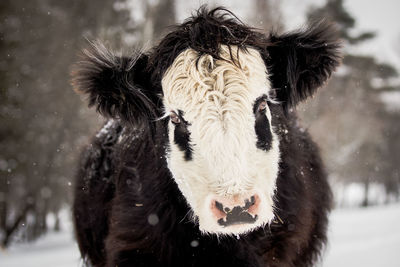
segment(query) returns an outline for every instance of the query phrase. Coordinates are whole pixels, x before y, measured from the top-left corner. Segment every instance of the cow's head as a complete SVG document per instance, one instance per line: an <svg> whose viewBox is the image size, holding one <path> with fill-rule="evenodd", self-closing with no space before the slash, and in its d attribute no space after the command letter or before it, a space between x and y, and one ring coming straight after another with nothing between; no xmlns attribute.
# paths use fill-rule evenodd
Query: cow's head
<svg viewBox="0 0 400 267"><path fill-rule="evenodd" d="M74 74L74 85L78 91L89 94L91 105L96 105L100 112L111 117L118 117L127 124L146 121L154 124L157 116L168 121L163 129L168 138L165 152L169 169L180 190L190 206L203 232L233 234L244 233L272 221L274 203L273 198L280 160L279 147L279 138L272 124L274 117L269 106L274 105L286 110L312 94L327 80L339 62L338 50L339 46L335 31L327 24L319 23L302 30L278 36L274 34L266 36L246 26L230 16L226 10L220 9L209 11L202 9L197 14L178 26L147 54L138 54L132 57L119 57L99 45L86 52L86 56Z"/></svg>

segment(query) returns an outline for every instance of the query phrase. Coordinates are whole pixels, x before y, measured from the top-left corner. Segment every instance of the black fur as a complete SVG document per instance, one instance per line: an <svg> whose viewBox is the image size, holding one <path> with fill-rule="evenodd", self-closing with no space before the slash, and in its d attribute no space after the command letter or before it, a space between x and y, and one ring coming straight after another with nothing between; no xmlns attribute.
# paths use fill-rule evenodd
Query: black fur
<svg viewBox="0 0 400 267"><path fill-rule="evenodd" d="M89 95L89 103L96 106L102 114L115 118L108 130L97 135L83 155L82 162L77 178L74 207L74 219L77 239L83 257L95 266L119 267L130 266L245 266L259 267L263 266L290 267L313 266L326 240L327 217L331 206L331 193L317 148L305 131L298 127L295 113L286 109L314 92L329 76L338 63L338 41L332 37L331 27L319 24L304 31L280 36L264 36L231 17L229 12L223 9L208 10L202 7L196 15L176 27L147 55L137 55L132 58L111 57L95 50L88 53L74 72L74 83L76 90ZM249 47L258 49L266 62L278 98L283 104L268 103L272 116L272 124L280 140L281 160L274 203L276 218L270 225L237 238L200 234L197 223L190 220L191 211L170 174L165 157L168 141L167 120L153 120L154 116L161 112L159 97L162 76L177 55L189 46L202 54L210 54L217 58L220 44L237 45L244 50Z"/></svg>
<svg viewBox="0 0 400 267"><path fill-rule="evenodd" d="M257 137L257 147L265 151L269 151L271 149L272 145L272 134L269 121L265 113L265 110L263 111L258 110L258 107L262 100L263 101L268 101L267 96L262 96L261 98L257 99L254 105L253 110L253 111L255 115L255 130Z"/></svg>
<svg viewBox="0 0 400 267"><path fill-rule="evenodd" d="M141 121L157 117L157 96L160 92L150 85L150 80L149 75L145 71L148 59L146 55L139 53L126 57L118 56L107 50L101 43L92 43L92 46L82 54L82 59L74 67L72 73L72 85L77 92L88 95L89 106L96 106L98 112L105 116L113 118L117 117L134 124Z"/></svg>
<svg viewBox="0 0 400 267"><path fill-rule="evenodd" d="M282 102L286 109L294 105L310 96L325 82L340 63L340 55L339 51L340 45L338 41L338 33L333 25L321 22L312 25L302 31L297 31L278 36L274 34L270 34L269 40L271 42L267 48L268 53L267 64L271 74L270 78L274 87L276 89L277 99Z"/></svg>
<svg viewBox="0 0 400 267"><path fill-rule="evenodd" d="M182 111L179 111L179 116L181 121L182 122L177 125L175 125L174 136L174 141L178 146L184 153L184 156L185 160L191 160L192 158L192 150L190 142L190 133L187 128L188 124L188 122L184 120Z"/></svg>

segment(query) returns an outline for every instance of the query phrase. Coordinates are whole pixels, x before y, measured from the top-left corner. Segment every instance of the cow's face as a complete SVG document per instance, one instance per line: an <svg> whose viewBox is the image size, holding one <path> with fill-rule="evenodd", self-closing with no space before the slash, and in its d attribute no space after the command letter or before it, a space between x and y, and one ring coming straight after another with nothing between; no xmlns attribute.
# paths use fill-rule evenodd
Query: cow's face
<svg viewBox="0 0 400 267"><path fill-rule="evenodd" d="M273 217L273 196L278 169L279 155L279 140L271 124L272 117L268 105L271 88L266 67L258 51L250 48L245 52L234 47L221 46L220 59L215 59L208 55L199 56L193 49L188 49L179 54L162 79L165 111L170 118L168 127L169 147L167 154L168 166L175 180L197 218L202 231L212 233L242 233L269 222ZM231 55L235 55L235 63L232 62Z"/></svg>
<svg viewBox="0 0 400 267"><path fill-rule="evenodd" d="M231 17L232 13L220 8L209 11L203 8L199 10L197 16L192 17L162 39L150 54L139 53L128 57L122 57L108 50L102 44L96 44L88 50L73 71L73 83L76 90L88 96L90 105L95 105L100 113L106 116L120 119L128 129L132 126L147 129L156 129L157 119L164 113L169 119L167 131L169 143L167 153L168 166L176 182L199 221L200 228L203 232L232 234L243 233L269 222L273 217L273 197L278 170L279 154L279 139L271 125L273 117L268 106L273 86L278 103L273 110L287 110L314 93L329 77L340 61L339 44L336 30L328 24L318 23L299 31L280 35L272 34L264 36ZM237 49L235 45L248 47L247 51Z"/></svg>

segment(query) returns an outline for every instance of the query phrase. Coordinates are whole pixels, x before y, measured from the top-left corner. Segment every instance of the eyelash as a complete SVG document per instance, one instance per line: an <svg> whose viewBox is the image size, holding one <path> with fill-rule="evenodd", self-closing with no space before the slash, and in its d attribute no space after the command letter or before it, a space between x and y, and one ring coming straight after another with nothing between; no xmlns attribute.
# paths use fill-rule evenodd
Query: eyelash
<svg viewBox="0 0 400 267"><path fill-rule="evenodd" d="M181 123L181 119L180 119L179 115L172 111L170 115L170 119L173 124L177 125Z"/></svg>
<svg viewBox="0 0 400 267"><path fill-rule="evenodd" d="M256 109L260 112L261 112L265 111L267 106L268 106L268 101L267 99L263 99L258 105L258 109Z"/></svg>
<svg viewBox="0 0 400 267"><path fill-rule="evenodd" d="M265 111L267 107L269 102L270 102L267 96L265 95L263 96L262 96L258 99L257 99L253 109L254 109L254 113L257 114L255 113L265 112ZM265 101L265 105L261 110L260 107L263 102L264 103Z"/></svg>

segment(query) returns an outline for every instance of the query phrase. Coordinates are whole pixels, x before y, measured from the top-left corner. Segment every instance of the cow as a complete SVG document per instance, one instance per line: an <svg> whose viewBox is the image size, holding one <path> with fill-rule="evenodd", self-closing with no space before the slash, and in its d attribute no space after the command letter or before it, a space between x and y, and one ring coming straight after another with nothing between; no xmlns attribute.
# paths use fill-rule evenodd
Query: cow
<svg viewBox="0 0 400 267"><path fill-rule="evenodd" d="M326 22L316 22L299 30L282 34L271 32L267 34L246 25L227 9L220 7L211 10L206 7L202 7L181 24L175 26L149 51L137 51L127 56L111 51L99 42L95 42L82 53L83 57L72 69L72 85L77 92L86 95L90 106L94 106L108 120L82 154L77 176L73 212L76 236L84 262L89 266L121 267L126 266L280 266L313 266L320 257L327 240L326 234L332 195L317 146L297 120L295 108L298 103L313 95L328 79L340 63L340 41L335 26Z"/></svg>

